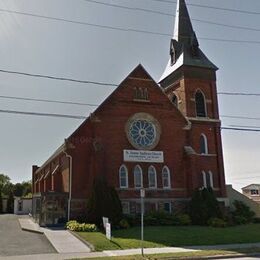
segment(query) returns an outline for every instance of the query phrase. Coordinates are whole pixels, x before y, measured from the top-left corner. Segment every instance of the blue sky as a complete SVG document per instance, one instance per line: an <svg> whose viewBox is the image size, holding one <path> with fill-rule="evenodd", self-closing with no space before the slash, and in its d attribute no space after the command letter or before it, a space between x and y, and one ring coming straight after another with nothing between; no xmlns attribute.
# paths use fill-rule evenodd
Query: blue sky
<svg viewBox="0 0 260 260"><path fill-rule="evenodd" d="M142 63L155 80L159 80L168 60L170 36L164 36L104 29L90 26L50 20L4 12L3 9L55 17L96 24L172 34L174 17L139 11L127 10L102 5L83 0L0 0L0 69L19 71L88 80L115 83L121 82L137 64ZM217 84L219 92L242 92L259 93L259 75L260 44L239 43L205 40L199 38L260 41L260 15L253 15L192 6L188 4L196 4L260 12L260 0L187 0L190 15L193 20L193 27L199 39L200 46L214 64L218 65ZM49 118L15 115L0 113L0 172L8 174L14 182L31 179L31 164L41 165L45 160L81 122L81 120ZM0 95L50 99L99 104L115 88L93 85L33 78L0 73ZM227 183L232 183L237 190L251 183L260 183L260 133L239 132L223 130L222 134L226 177ZM95 107L41 103L2 99L0 97L0 109L70 114L88 116ZM221 115L260 117L259 101L260 97L219 96L219 107ZM96 0L102 2L154 10L175 15L176 3L168 3L151 0ZM260 122L256 120L231 119L222 117L222 126L239 125L260 126ZM259 29L259 31L236 29L199 22L198 19L222 24Z"/></svg>

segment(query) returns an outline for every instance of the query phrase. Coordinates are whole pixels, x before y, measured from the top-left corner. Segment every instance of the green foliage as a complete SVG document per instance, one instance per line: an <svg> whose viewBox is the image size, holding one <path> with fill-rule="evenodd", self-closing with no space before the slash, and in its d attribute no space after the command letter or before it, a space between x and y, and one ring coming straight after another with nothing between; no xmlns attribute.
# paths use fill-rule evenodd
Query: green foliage
<svg viewBox="0 0 260 260"><path fill-rule="evenodd" d="M13 187L14 196L20 197L24 197L31 193L32 189L31 188L31 183L30 181L26 181L28 182L16 183Z"/></svg>
<svg viewBox="0 0 260 260"><path fill-rule="evenodd" d="M182 215L177 215L177 220L178 218L179 225L185 226L187 225L191 225L191 221L192 223L190 216L187 214L180 214Z"/></svg>
<svg viewBox="0 0 260 260"><path fill-rule="evenodd" d="M122 219L119 223L120 228L125 229L126 229L130 228L130 224L128 223L127 219L123 218L125 219Z"/></svg>
<svg viewBox="0 0 260 260"><path fill-rule="evenodd" d="M95 179L93 185L92 192L87 204L87 218L88 222L95 223L97 226L102 227L102 217L107 217L113 226L117 226L122 218L122 208L120 200L116 191L113 187L109 187L105 179L101 177Z"/></svg>
<svg viewBox="0 0 260 260"><path fill-rule="evenodd" d="M0 188L0 214L3 213L3 204L2 195L1 186Z"/></svg>
<svg viewBox="0 0 260 260"><path fill-rule="evenodd" d="M95 224L79 223L77 221L73 220L66 223L66 228L72 231L83 232L96 232L97 230L97 228Z"/></svg>
<svg viewBox="0 0 260 260"><path fill-rule="evenodd" d="M7 213L8 213L12 214L14 211L14 198L13 193L11 190L8 195L7 204L7 210L6 208Z"/></svg>
<svg viewBox="0 0 260 260"><path fill-rule="evenodd" d="M246 204L241 201L235 200L233 203L235 209L232 213L234 222L237 224L244 224L252 222L255 215L256 214L252 211L250 209Z"/></svg>
<svg viewBox="0 0 260 260"><path fill-rule="evenodd" d="M198 225L207 225L209 219L214 218L222 218L222 216L217 199L216 198L212 189L210 188L203 188L205 189L201 189L194 191L191 202L190 203L190 214L192 221L193 224Z"/></svg>
<svg viewBox="0 0 260 260"><path fill-rule="evenodd" d="M260 217L257 217L253 219L253 223L260 223Z"/></svg>
<svg viewBox="0 0 260 260"><path fill-rule="evenodd" d="M2 191L2 195L4 195L8 196L9 192L12 191L13 185L10 181L10 179L7 175L1 174L0 175L0 190Z"/></svg>
<svg viewBox="0 0 260 260"><path fill-rule="evenodd" d="M221 228L227 227L228 223L227 225L227 222L222 219L218 218L211 218L210 220L209 218L208 224L209 226Z"/></svg>

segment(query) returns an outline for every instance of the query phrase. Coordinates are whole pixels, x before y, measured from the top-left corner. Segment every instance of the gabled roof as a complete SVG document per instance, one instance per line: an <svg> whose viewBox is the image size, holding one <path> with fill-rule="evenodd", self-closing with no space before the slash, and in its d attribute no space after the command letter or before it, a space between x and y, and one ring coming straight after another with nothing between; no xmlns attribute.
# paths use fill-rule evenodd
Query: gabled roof
<svg viewBox="0 0 260 260"><path fill-rule="evenodd" d="M199 47L199 43L196 35L193 29L190 17L186 5L185 0L178 0L175 19L175 24L173 36L171 40L170 50L170 54L174 53L174 61L170 58L164 72L161 77L159 81L160 82L169 76L175 71L179 68L184 65L189 66L200 67L214 70L218 69L206 56Z"/></svg>
<svg viewBox="0 0 260 260"><path fill-rule="evenodd" d="M260 189L260 184L251 184L249 185L248 185L242 188L242 190L247 189Z"/></svg>

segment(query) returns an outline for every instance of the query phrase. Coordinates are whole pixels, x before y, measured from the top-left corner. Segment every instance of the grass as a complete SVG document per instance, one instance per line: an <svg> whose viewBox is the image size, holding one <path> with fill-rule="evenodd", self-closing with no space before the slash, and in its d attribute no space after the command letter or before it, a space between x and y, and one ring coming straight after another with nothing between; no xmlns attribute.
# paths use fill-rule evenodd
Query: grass
<svg viewBox="0 0 260 260"><path fill-rule="evenodd" d="M146 248L156 247L179 246L210 245L223 244L246 243L253 243L260 242L260 224L250 224L246 225L223 228L204 227L198 226L185 226L187 227L173 226L145 227L144 232L144 242L143 246ZM104 234L97 232L90 233L86 232L78 232L79 237L80 236L94 246L96 251L140 248L140 227L135 227L125 230L116 230L112 232L112 241L107 240Z"/></svg>

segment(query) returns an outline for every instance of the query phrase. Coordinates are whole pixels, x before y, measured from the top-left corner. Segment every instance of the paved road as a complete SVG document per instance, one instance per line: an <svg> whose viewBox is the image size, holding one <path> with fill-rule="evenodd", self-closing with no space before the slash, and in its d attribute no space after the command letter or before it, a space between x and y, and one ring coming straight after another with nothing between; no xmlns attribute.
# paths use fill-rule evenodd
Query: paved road
<svg viewBox="0 0 260 260"><path fill-rule="evenodd" d="M56 253L55 249L52 246L44 235L32 233L33 232L22 231L18 222L18 217L15 215L0 215L0 256L24 255L35 254Z"/></svg>

